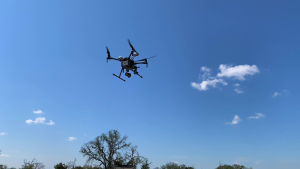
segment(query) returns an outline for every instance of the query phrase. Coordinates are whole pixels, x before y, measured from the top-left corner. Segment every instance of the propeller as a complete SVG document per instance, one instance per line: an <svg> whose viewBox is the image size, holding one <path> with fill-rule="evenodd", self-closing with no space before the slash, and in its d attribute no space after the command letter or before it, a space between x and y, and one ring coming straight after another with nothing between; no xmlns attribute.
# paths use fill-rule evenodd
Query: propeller
<svg viewBox="0 0 300 169"><path fill-rule="evenodd" d="M139 60L136 61L145 61L146 67L148 67L148 63L147 59L150 59L156 57L158 55L153 56L148 58L146 58Z"/></svg>
<svg viewBox="0 0 300 169"><path fill-rule="evenodd" d="M106 47L107 51L107 55L108 53L107 58L107 63L109 58L110 59L111 58L109 49L107 48L109 47Z"/></svg>
<svg viewBox="0 0 300 169"><path fill-rule="evenodd" d="M140 55L139 54L134 48L131 43L129 39L128 40L129 44L132 50L132 51L136 53L136 56Z"/></svg>
<svg viewBox="0 0 300 169"><path fill-rule="evenodd" d="M144 61L148 59L150 59L158 56L157 55L147 58L139 60L136 61Z"/></svg>

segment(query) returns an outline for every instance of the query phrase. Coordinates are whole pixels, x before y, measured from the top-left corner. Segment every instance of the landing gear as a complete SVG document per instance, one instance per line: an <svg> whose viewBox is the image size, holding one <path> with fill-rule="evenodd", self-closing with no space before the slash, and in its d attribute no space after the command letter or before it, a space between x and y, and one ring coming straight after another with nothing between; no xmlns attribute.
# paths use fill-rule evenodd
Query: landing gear
<svg viewBox="0 0 300 169"><path fill-rule="evenodd" d="M142 76L138 74L137 70L135 68L134 73L135 74L139 76L139 77L144 78Z"/></svg>

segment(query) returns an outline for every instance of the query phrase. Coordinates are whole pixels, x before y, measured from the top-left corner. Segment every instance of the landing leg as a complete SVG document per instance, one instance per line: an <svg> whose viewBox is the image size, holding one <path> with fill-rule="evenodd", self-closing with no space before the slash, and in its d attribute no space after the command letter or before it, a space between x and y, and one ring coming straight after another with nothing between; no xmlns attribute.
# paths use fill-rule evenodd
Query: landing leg
<svg viewBox="0 0 300 169"><path fill-rule="evenodd" d="M135 69L134 72L134 74L138 75L139 77L143 78L140 74L139 76L139 72L138 74L137 69Z"/></svg>
<svg viewBox="0 0 300 169"><path fill-rule="evenodd" d="M125 82L125 80L121 78L121 74L123 70L122 68L119 76L118 76L114 74L113 75L122 80Z"/></svg>
<svg viewBox="0 0 300 169"><path fill-rule="evenodd" d="M143 78L141 75L137 74L139 77Z"/></svg>

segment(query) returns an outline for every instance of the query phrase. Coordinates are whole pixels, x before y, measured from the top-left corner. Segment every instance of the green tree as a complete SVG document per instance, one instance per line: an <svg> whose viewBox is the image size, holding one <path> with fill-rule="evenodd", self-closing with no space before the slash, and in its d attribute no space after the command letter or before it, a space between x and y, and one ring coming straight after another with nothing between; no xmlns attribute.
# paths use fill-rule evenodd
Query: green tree
<svg viewBox="0 0 300 169"><path fill-rule="evenodd" d="M252 167L248 168L242 165L236 164L232 165L222 164L224 165L220 164L219 165L216 169L253 169L251 168Z"/></svg>
<svg viewBox="0 0 300 169"><path fill-rule="evenodd" d="M150 169L150 165L151 163L152 162L148 163L148 159L144 159L146 160L142 163L141 169Z"/></svg>
<svg viewBox="0 0 300 169"><path fill-rule="evenodd" d="M24 160L24 164L23 164L21 169L45 169L45 167L43 163L38 162L36 161L38 160L34 159L30 162L26 160Z"/></svg>
<svg viewBox="0 0 300 169"><path fill-rule="evenodd" d="M66 164L68 169L74 169L76 166L76 159L75 157L74 161L71 161Z"/></svg>
<svg viewBox="0 0 300 169"><path fill-rule="evenodd" d="M178 164L173 162L168 162L170 163L165 163L167 164L160 166L162 167L157 167L154 169L194 169L194 167L190 166L186 166L185 164L179 165Z"/></svg>
<svg viewBox="0 0 300 169"><path fill-rule="evenodd" d="M68 166L62 163L58 163L60 164L56 164L54 167L54 169L69 169L66 167Z"/></svg>
<svg viewBox="0 0 300 169"><path fill-rule="evenodd" d="M100 136L96 137L95 140L89 142L84 144L81 148L80 153L82 153L84 157L88 157L86 163L94 164L92 163L97 162L99 167L103 167L105 169L109 169L113 168L113 165L123 165L125 164L130 165L128 164L135 165L140 164L143 160L144 157L140 156L138 152L137 151L137 146L131 146L131 143L127 143L126 141L128 137L127 136L121 137L119 132L116 130L110 130L108 133L104 134L104 133ZM126 152L124 153L126 154L121 155L121 150ZM126 150L130 150L129 152Z"/></svg>

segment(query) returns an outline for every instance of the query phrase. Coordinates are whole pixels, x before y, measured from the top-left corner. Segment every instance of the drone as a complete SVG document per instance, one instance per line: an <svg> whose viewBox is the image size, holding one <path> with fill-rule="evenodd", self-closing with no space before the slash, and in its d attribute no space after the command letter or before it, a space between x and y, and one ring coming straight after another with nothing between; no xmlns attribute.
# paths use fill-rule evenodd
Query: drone
<svg viewBox="0 0 300 169"><path fill-rule="evenodd" d="M121 71L118 77L116 74L112 74L125 82L125 81L122 77L121 79L121 74L125 72L123 71L126 70L126 71L125 75L129 78L131 77L131 73L129 73L130 69L135 75L137 75L142 78L144 78L138 73L137 69L141 67L139 67L135 65L142 64L146 64L146 67L148 67L148 63L147 59L149 59L157 56L154 56L147 58L135 61L134 60L135 57L139 56L139 54L134 48L131 43L129 39L128 38L128 42L131 48L131 51L129 56L125 58L124 58L120 56L119 58L115 58L111 57L110 52L108 48L109 47L106 47L107 51L107 61L113 59L111 60L116 60L121 62Z"/></svg>

